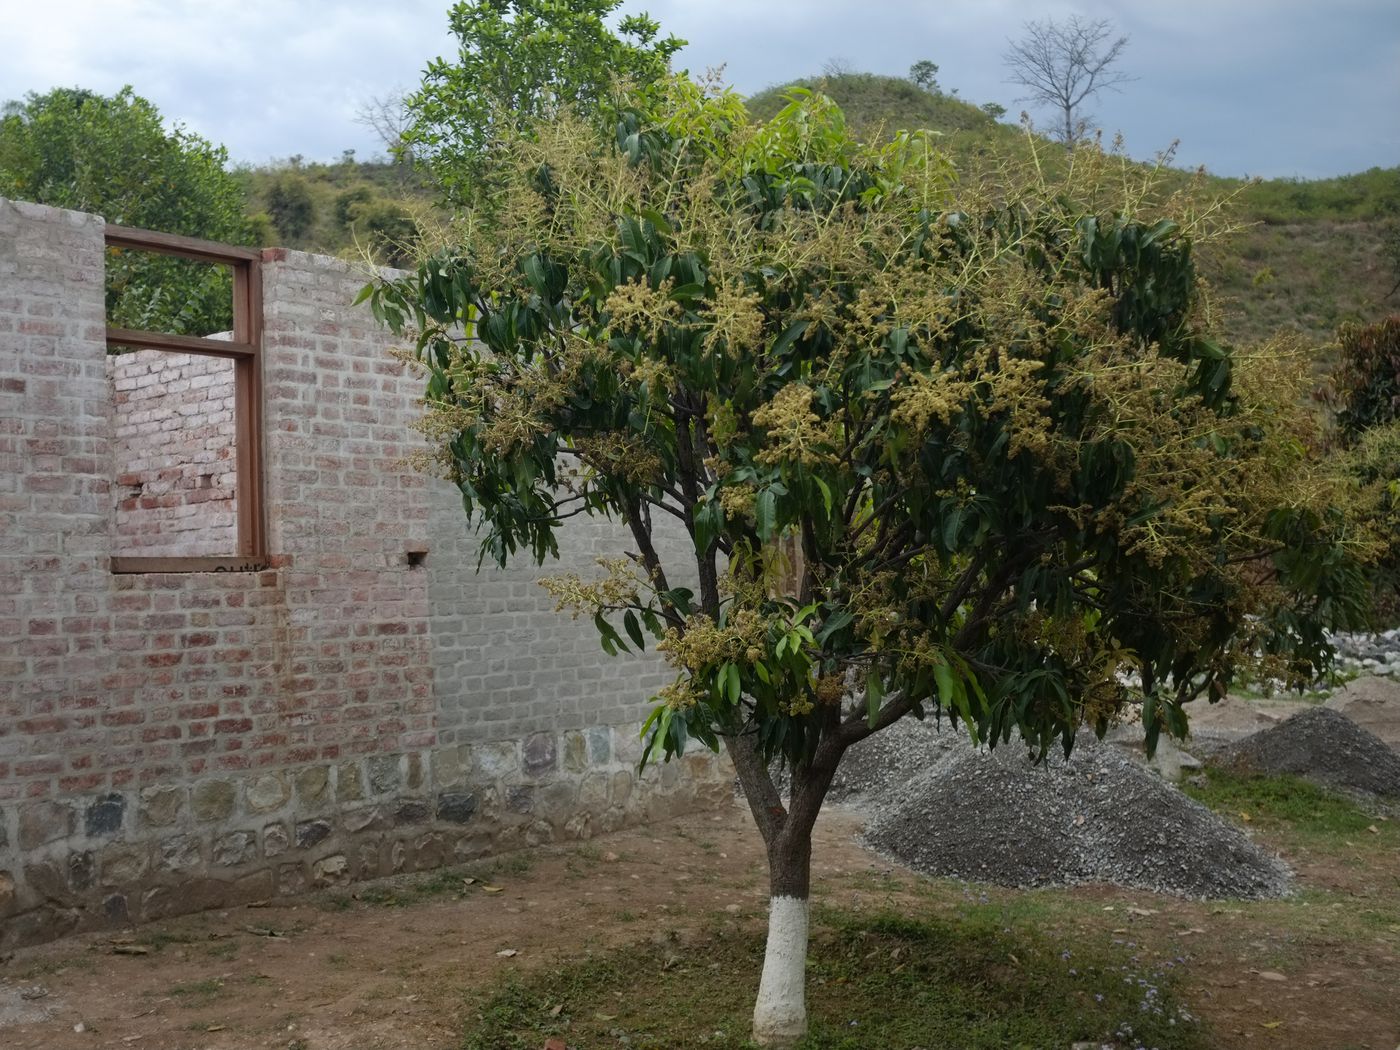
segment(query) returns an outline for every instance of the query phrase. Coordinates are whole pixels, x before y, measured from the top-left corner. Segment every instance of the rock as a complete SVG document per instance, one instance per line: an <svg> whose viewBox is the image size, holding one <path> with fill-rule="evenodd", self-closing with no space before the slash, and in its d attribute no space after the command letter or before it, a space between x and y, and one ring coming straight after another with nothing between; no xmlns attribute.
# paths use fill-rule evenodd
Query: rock
<svg viewBox="0 0 1400 1050"><path fill-rule="evenodd" d="M236 788L232 782L223 780L198 782L194 787L191 794L191 811L197 822L220 823L230 818L234 811L236 796Z"/></svg>
<svg viewBox="0 0 1400 1050"><path fill-rule="evenodd" d="M258 776L249 783L246 792L246 799L249 810L255 813L264 813L273 811L284 805L291 798L291 788L285 775L279 771Z"/></svg>
<svg viewBox="0 0 1400 1050"><path fill-rule="evenodd" d="M520 771L520 763L514 744L509 742L496 742L474 746L471 751L471 763L474 780L490 780L509 779Z"/></svg>
<svg viewBox="0 0 1400 1050"><path fill-rule="evenodd" d="M436 814L438 820L459 824L467 824L471 819L477 810L477 801L474 795L469 792L460 791L452 792L441 792L438 797Z"/></svg>
<svg viewBox="0 0 1400 1050"><path fill-rule="evenodd" d="M111 793L95 799L88 807L85 813L85 830L87 835L92 838L115 834L121 830L125 812L125 799L121 794Z"/></svg>
<svg viewBox="0 0 1400 1050"><path fill-rule="evenodd" d="M401 770L398 756L376 756L368 760L367 767L370 793L380 795L395 792L401 783Z"/></svg>
<svg viewBox="0 0 1400 1050"><path fill-rule="evenodd" d="M102 851L99 858L102 884L108 887L127 886L142 878L150 867L150 848L143 844L121 844L108 847Z"/></svg>
<svg viewBox="0 0 1400 1050"><path fill-rule="evenodd" d="M612 732L609 728L596 726L585 729L585 735L588 741L589 763L594 766L604 766L610 762L612 749Z"/></svg>
<svg viewBox="0 0 1400 1050"><path fill-rule="evenodd" d="M330 782L329 767L323 766L314 766L299 770L295 775L295 788L299 807L305 809L318 807L328 798Z"/></svg>
<svg viewBox="0 0 1400 1050"><path fill-rule="evenodd" d="M318 861L313 865L312 876L313 884L319 887L334 885L344 881L348 878L348 862L346 856L337 854Z"/></svg>
<svg viewBox="0 0 1400 1050"><path fill-rule="evenodd" d="M574 731L564 735L564 767L567 772L580 773L586 769L588 764L588 742L583 733Z"/></svg>
<svg viewBox="0 0 1400 1050"><path fill-rule="evenodd" d="M361 772L357 764L350 762L337 765L336 776L336 797L339 802L357 801L364 798L364 784Z"/></svg>
<svg viewBox="0 0 1400 1050"><path fill-rule="evenodd" d="M236 831L217 838L213 845L213 860L216 865L226 867L234 867L251 862L257 857L257 837L254 831Z"/></svg>
<svg viewBox="0 0 1400 1050"><path fill-rule="evenodd" d="M330 823L324 820L313 820L296 824L295 832L295 843L298 848L310 848L323 841L330 836L332 829Z"/></svg>
<svg viewBox="0 0 1400 1050"><path fill-rule="evenodd" d="M430 819L431 811L428 802L421 800L407 800L398 805L394 813L394 826L401 826L425 823Z"/></svg>
<svg viewBox="0 0 1400 1050"><path fill-rule="evenodd" d="M167 827L176 824L185 805L186 793L182 787L160 786L142 790L139 797L139 816L143 825L153 827Z"/></svg>
<svg viewBox="0 0 1400 1050"><path fill-rule="evenodd" d="M0 870L0 915L7 915L15 903L16 896L16 884L13 874L6 870Z"/></svg>
<svg viewBox="0 0 1400 1050"><path fill-rule="evenodd" d="M555 769L557 762L557 743L553 732L535 732L526 738L522 747L522 765L527 776L538 777Z"/></svg>
<svg viewBox="0 0 1400 1050"><path fill-rule="evenodd" d="M169 871L186 871L198 868L201 863L201 842L196 835L177 835L159 842L160 866Z"/></svg>
<svg viewBox="0 0 1400 1050"><path fill-rule="evenodd" d="M285 825L279 824L271 824L264 828L262 833L264 857L271 858L286 852L290 847L290 838Z"/></svg>
<svg viewBox="0 0 1400 1050"><path fill-rule="evenodd" d="M75 892L80 893L92 888L96 881L96 872L97 868L95 856L91 851L71 852L67 858L68 878L69 887Z"/></svg>
<svg viewBox="0 0 1400 1050"><path fill-rule="evenodd" d="M31 850L68 837L76 830L76 814L72 807L64 803L45 800L25 804L20 807L18 840L21 850Z"/></svg>
<svg viewBox="0 0 1400 1050"><path fill-rule="evenodd" d="M431 760L432 782L434 787L439 790L450 789L460 787L465 781L465 768L461 749L450 748L434 753Z"/></svg>

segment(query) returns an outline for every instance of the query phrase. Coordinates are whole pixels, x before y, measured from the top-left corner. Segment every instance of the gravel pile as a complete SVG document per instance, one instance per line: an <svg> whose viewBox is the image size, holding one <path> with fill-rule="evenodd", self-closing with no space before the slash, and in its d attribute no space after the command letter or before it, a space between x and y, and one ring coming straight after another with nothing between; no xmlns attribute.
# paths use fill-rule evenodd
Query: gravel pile
<svg viewBox="0 0 1400 1050"><path fill-rule="evenodd" d="M1362 676L1348 683L1342 688L1335 691L1326 701L1325 706L1345 715L1350 720L1379 738L1400 753L1400 677Z"/></svg>
<svg viewBox="0 0 1400 1050"><path fill-rule="evenodd" d="M854 779L870 784L866 795L847 785L844 797L867 804L873 813L864 835L869 846L924 873L1022 887L1105 882L1198 898L1266 898L1288 893L1290 871L1281 860L1260 849L1244 834L1110 746L1081 742L1068 762L1057 752L1044 765L1033 766L1017 743L984 753L945 731L934 745L896 727L886 731L919 749L920 761L902 764L890 778L863 773L866 762L853 763ZM897 750L898 739L884 744Z"/></svg>
<svg viewBox="0 0 1400 1050"><path fill-rule="evenodd" d="M1267 774L1290 774L1333 788L1388 798L1400 798L1400 756L1380 739L1335 710L1319 706L1300 713L1271 728L1252 735L1222 752L1214 761L1229 768Z"/></svg>

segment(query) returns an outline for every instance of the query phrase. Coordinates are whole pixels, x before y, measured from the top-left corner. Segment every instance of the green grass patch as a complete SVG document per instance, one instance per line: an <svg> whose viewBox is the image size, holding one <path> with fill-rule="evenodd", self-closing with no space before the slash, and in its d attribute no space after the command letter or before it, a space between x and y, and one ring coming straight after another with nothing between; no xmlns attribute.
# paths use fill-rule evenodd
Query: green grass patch
<svg viewBox="0 0 1400 1050"><path fill-rule="evenodd" d="M1038 1050L1082 1041L1167 1050L1196 1050L1207 1045L1198 1023L1181 1009L1174 988L1174 972L1146 967L1118 949L1055 942L1029 928L1003 926L1001 917L915 918L887 913L872 916L822 909L817 917L809 959L809 1003L813 1032L800 1044L806 1050L873 1050L954 1045L962 1050ZM764 949L762 930L728 928L694 945L647 943L554 969L510 977L478 1000L463 1043L465 1050L535 1050L552 1034L580 1047L626 1044L639 1050L699 1046L734 1049L748 1046L750 1016Z"/></svg>
<svg viewBox="0 0 1400 1050"><path fill-rule="evenodd" d="M1197 800L1232 819L1272 830L1282 830L1307 839L1348 838L1358 841L1383 841L1393 848L1397 831L1392 824L1366 812L1357 802L1297 777L1286 775L1252 775L1209 767L1202 782L1184 784L1182 789Z"/></svg>

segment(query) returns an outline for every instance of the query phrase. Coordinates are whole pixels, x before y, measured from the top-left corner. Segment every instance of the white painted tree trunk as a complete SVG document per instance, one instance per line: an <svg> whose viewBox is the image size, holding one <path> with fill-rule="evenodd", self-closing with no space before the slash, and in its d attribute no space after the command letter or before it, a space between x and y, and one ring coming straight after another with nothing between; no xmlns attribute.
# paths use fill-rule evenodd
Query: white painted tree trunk
<svg viewBox="0 0 1400 1050"><path fill-rule="evenodd" d="M807 1019L805 1001L805 967L808 941L809 899L776 895L770 898L770 913L765 958L754 1014L753 1039L758 1046L779 1048L792 1046L807 1032Z"/></svg>

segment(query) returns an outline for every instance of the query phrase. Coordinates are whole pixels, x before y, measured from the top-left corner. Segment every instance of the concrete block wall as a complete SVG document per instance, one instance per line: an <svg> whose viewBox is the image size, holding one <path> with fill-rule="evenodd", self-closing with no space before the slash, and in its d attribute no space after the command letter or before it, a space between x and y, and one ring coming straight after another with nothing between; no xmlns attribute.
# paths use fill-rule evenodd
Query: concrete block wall
<svg viewBox="0 0 1400 1050"><path fill-rule="evenodd" d="M529 566L475 573L476 547L454 492L408 467L420 392L366 312L349 305L365 277L338 261L273 248L263 260L265 471L270 560L253 572L113 575L108 558L121 551L121 365L109 372L103 316L103 223L92 216L0 200L0 949L99 925L127 922L461 860L516 846L587 835L719 799L729 790L722 764L703 754L636 778L640 712L666 675L653 660L606 658L589 625L556 614ZM586 572L596 555L626 549L621 531L593 523L564 536L565 566Z"/></svg>

